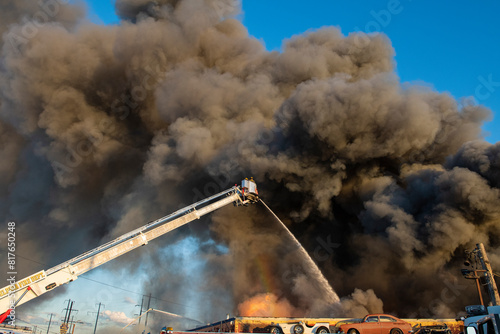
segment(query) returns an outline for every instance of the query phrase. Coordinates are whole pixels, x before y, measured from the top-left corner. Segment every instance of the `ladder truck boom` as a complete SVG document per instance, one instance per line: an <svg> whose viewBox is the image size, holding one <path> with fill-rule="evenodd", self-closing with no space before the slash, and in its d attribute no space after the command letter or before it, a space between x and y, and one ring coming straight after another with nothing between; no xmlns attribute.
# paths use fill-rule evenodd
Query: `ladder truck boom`
<svg viewBox="0 0 500 334"><path fill-rule="evenodd" d="M255 203L258 199L257 189L254 181L245 179L241 187L235 186L231 188L147 224L89 251L47 270L43 270L7 286L0 290L0 312L8 311L53 289L58 286L74 281L78 276L126 253L141 246L146 245L150 241L163 235L200 217L232 203L237 206Z"/></svg>

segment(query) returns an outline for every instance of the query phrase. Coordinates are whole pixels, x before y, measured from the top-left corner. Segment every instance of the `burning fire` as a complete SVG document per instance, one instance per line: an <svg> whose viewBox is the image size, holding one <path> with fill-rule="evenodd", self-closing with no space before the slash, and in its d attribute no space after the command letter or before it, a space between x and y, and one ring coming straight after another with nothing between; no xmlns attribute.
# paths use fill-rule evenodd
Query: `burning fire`
<svg viewBox="0 0 500 334"><path fill-rule="evenodd" d="M271 293L264 293L255 296L241 303L238 307L238 309L240 316L247 316L270 317L284 317L297 316L298 310L293 307L288 300L284 299L280 299L275 295Z"/></svg>

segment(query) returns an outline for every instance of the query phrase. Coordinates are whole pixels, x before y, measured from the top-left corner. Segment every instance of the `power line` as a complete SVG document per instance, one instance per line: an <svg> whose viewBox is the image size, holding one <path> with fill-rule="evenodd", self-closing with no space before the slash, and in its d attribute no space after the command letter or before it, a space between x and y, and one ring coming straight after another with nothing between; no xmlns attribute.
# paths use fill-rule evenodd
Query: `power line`
<svg viewBox="0 0 500 334"><path fill-rule="evenodd" d="M16 321L19 321L25 323L29 325L31 325L31 323L16 316ZM53 331L49 331L49 333L59 334L59 331L55 332ZM36 325L40 327L45 327L45 325Z"/></svg>
<svg viewBox="0 0 500 334"><path fill-rule="evenodd" d="M98 281L90 278L84 277L79 277L90 281L91 281L110 287L121 290L127 292L143 296L147 296L142 293L125 289L125 288L118 287L110 284ZM151 299L153 299L167 303L173 304L190 308L194 308L193 307L175 302L161 299L157 297L151 296Z"/></svg>
<svg viewBox="0 0 500 334"><path fill-rule="evenodd" d="M103 282L97 280L82 276L79 277L79 278L87 280L106 286L110 287L130 293L143 296L147 296L140 292L134 291L119 287ZM151 296L150 298L163 302L189 308L194 309L194 307L179 303L171 301L161 299L157 297ZM16 257L22 258L29 261L45 266L49 266L45 263L42 263L24 256L16 254ZM6 253L6 251L0 250L0 252Z"/></svg>

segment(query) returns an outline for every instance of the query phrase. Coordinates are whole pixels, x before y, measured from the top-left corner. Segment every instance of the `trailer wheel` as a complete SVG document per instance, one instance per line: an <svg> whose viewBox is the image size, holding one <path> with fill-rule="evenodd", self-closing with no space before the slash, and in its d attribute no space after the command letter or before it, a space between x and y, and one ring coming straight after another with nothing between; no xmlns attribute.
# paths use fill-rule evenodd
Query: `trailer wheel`
<svg viewBox="0 0 500 334"><path fill-rule="evenodd" d="M403 334L402 330L398 328L393 328L395 329L391 329L390 334Z"/></svg>
<svg viewBox="0 0 500 334"><path fill-rule="evenodd" d="M270 328L270 333L275 334L281 334L282 332L280 327L274 326Z"/></svg>
<svg viewBox="0 0 500 334"><path fill-rule="evenodd" d="M293 333L296 334L303 334L304 332L304 328L303 326L299 324L300 325L295 325L293 328Z"/></svg>
<svg viewBox="0 0 500 334"><path fill-rule="evenodd" d="M327 327L322 326L318 328L316 332L316 334L327 334L331 332L326 328Z"/></svg>

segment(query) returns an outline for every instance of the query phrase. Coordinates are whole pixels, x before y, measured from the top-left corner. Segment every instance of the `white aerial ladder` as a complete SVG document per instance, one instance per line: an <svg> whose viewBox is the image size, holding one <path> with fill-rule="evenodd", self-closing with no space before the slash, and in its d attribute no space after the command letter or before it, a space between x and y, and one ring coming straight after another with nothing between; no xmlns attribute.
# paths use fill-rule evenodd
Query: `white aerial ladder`
<svg viewBox="0 0 500 334"><path fill-rule="evenodd" d="M232 203L237 206L256 202L258 198L257 186L253 180L244 179L240 188L236 186L170 214L123 235L96 248L47 270L43 270L7 286L0 290L0 314L7 310L3 315L7 316L12 309L33 299L61 285L74 281L80 275L147 243L156 238L222 207Z"/></svg>

